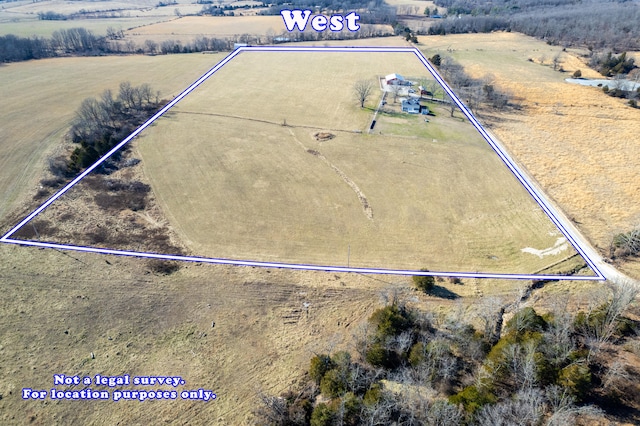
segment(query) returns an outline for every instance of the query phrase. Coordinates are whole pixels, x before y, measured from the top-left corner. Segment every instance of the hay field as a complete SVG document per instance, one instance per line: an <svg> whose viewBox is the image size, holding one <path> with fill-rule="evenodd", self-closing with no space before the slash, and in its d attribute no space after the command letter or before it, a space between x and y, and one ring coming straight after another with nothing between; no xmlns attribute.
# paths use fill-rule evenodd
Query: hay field
<svg viewBox="0 0 640 426"><path fill-rule="evenodd" d="M417 0L386 0L385 3L395 8L398 15L412 15L424 17L424 12L426 7L432 10L437 7L433 1ZM443 8L438 9L443 12L447 9Z"/></svg>
<svg viewBox="0 0 640 426"><path fill-rule="evenodd" d="M99 1L85 0L66 1L62 0L41 0L36 2L28 1L17 1L4 4L2 10L8 16L35 16L39 13L51 11L65 15L95 13L112 14L123 17L162 16L175 16L174 10L178 9L183 13L197 13L202 9L202 5L190 0L179 0L174 4L162 7L158 6L160 2L153 0L135 0L129 1L103 0Z"/></svg>
<svg viewBox="0 0 640 426"><path fill-rule="evenodd" d="M24 37L35 36L49 37L56 30L82 27L90 30L97 34L106 34L107 28L112 27L117 30L128 30L177 18L175 10L182 14L197 14L203 6L182 1L178 4L167 7L156 7L159 2L146 0L137 0L132 2L112 1L72 1L74 2L53 0L52 1L24 2L25 1L5 3L0 11L0 35L11 34ZM62 14L68 15L80 12L98 12L108 17L95 18L91 17L83 17L76 19L54 21L48 20L39 20L37 14L51 11Z"/></svg>
<svg viewBox="0 0 640 426"><path fill-rule="evenodd" d="M542 258L520 251L526 247L541 249L553 247L560 234L469 124L447 118L448 113L440 110L433 124L436 137L422 138L404 135L358 133L367 129L373 111L358 108L350 86L361 77L377 81L377 76L392 71L417 78L428 73L411 54L353 54L244 52L182 101L168 117L163 117L136 142L146 174L166 215L193 253L200 255L287 262L414 269L427 267L433 270L532 273L573 254L573 248ZM319 131L335 132L337 138L318 143L312 136ZM364 207L349 179L366 198L370 212ZM380 91L370 101L371 106L379 102Z"/></svg>
<svg viewBox="0 0 640 426"><path fill-rule="evenodd" d="M280 15L274 16L245 15L243 16L216 17L210 16L187 16L134 29L126 32L125 40L131 40L141 45L146 39L151 39L157 42L168 40L178 40L182 42L189 42L198 37L224 38L235 39L243 35L248 35L256 37L264 42L270 37L281 35L286 37L288 34L284 25L283 19ZM388 25L360 24L364 27L371 27L392 33L393 29ZM308 26L307 31L311 31Z"/></svg>
<svg viewBox="0 0 640 426"><path fill-rule="evenodd" d="M12 19L2 20L4 14L0 11L0 35L4 35L11 34L22 37L40 36L41 37L50 37L53 32L63 29L68 29L82 27L87 29L98 35L105 35L109 27L119 30L129 30L143 26L152 24L176 18L158 17L109 18L59 21L43 21L36 18L28 17L15 20Z"/></svg>
<svg viewBox="0 0 640 426"><path fill-rule="evenodd" d="M189 16L170 21L147 26L128 32L127 35L134 35L148 38L156 36L179 36L183 35L194 36L225 37L244 34L263 35L270 31L279 32L280 29L284 29L283 18L279 16L251 16L223 17L201 16Z"/></svg>
<svg viewBox="0 0 640 426"><path fill-rule="evenodd" d="M23 207L38 189L38 182L45 173L48 156L61 148L73 114L84 98L98 96L107 88L116 91L121 81L130 81L135 85L149 83L164 96L169 98L179 92L217 62L223 56L195 54L151 57L141 56L86 58L59 58L10 64L0 67L0 80L4 83L1 90L3 101L0 107L0 159L0 189L0 219L4 229L8 224L6 215Z"/></svg>
<svg viewBox="0 0 640 426"><path fill-rule="evenodd" d="M134 29L125 32L125 42L130 40L141 46L147 40L153 40L159 43L168 40L180 41L184 43L188 43L200 37L217 38L221 39L228 38L232 39L247 34L259 37L279 34L284 30L282 16L243 16L223 17L201 16L187 16Z"/></svg>
<svg viewBox="0 0 640 426"><path fill-rule="evenodd" d="M581 69L584 77L593 78L600 75L586 67L580 51L570 49L566 52L524 35L513 33L494 33L423 38L423 49L429 55L437 52L454 57L476 76L492 75L499 86L511 90L520 100L524 111L497 114L491 122L492 130L577 225L596 247L607 257L610 240L614 234L628 230L640 223L640 194L638 190L640 146L637 142L640 118L640 112L624 105L624 101L603 95L600 89L569 84L563 81L576 69ZM562 66L568 72L562 73L552 69L551 60L557 54L561 54Z"/></svg>

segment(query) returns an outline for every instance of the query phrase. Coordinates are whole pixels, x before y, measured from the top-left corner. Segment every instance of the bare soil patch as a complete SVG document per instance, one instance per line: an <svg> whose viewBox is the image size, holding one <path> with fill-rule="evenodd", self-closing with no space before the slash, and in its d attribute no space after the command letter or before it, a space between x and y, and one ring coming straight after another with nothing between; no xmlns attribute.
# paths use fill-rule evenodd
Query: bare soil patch
<svg viewBox="0 0 640 426"><path fill-rule="evenodd" d="M318 141L327 141L332 139L336 136L334 134L327 132L318 132L314 134L314 138Z"/></svg>

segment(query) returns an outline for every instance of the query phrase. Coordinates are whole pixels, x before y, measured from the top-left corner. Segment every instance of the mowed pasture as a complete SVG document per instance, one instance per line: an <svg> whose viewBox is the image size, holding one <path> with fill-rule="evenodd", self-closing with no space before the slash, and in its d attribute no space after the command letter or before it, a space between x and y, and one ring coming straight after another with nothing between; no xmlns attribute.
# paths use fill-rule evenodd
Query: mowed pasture
<svg viewBox="0 0 640 426"><path fill-rule="evenodd" d="M625 101L607 96L598 88L569 84L563 80L579 68L585 78L603 78L585 65L587 51L569 49L563 52L561 47L550 46L541 41L516 33L494 33L423 38L423 49L428 56L437 53L453 57L477 78L488 74L499 87L512 91L522 106L522 110L496 114L490 119L491 129L575 223L597 248L606 256L613 236L617 233L628 231L640 223L640 194L638 190L640 145L636 144L639 127L640 112L625 105ZM566 72L553 71L552 59L559 54L561 65Z"/></svg>
<svg viewBox="0 0 640 426"><path fill-rule="evenodd" d="M572 247L542 258L520 251L525 248L545 249L553 246L561 235L471 125L458 117L453 119L442 109L430 124L439 138L366 132L373 114L372 108L360 109L353 95L352 83L363 78L377 83L378 77L394 71L415 78L428 77L428 71L411 53L243 52L177 105L170 115L159 119L136 143L144 170L167 217L194 255L327 265L491 272L534 273L575 254ZM335 133L336 138L320 143L313 135L320 131ZM377 105L382 93L376 86L368 106Z"/></svg>
<svg viewBox="0 0 640 426"><path fill-rule="evenodd" d="M0 67L1 92L3 101L0 107L0 180L0 219L5 233L9 224L6 215L17 210L23 211L38 188L38 182L46 173L47 157L61 149L75 112L84 98L99 96L106 88L116 92L121 81L129 81L136 86L147 82L164 97L171 98L217 62L223 56L195 54L154 57L142 56L86 58L59 58L8 64Z"/></svg>

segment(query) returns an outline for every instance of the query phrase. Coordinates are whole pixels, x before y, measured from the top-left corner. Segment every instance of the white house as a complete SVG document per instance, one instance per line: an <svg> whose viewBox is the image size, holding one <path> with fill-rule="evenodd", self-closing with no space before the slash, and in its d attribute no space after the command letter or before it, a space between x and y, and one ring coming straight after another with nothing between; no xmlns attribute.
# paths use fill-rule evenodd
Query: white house
<svg viewBox="0 0 640 426"><path fill-rule="evenodd" d="M421 108L420 104L418 100L414 98L410 98L408 99L403 99L401 103L402 103L402 111L410 113L416 114L420 113L420 108Z"/></svg>
<svg viewBox="0 0 640 426"><path fill-rule="evenodd" d="M421 105L417 98L410 98L408 99L404 99L401 101L402 107L402 111L413 114L419 114L421 113L427 115L430 111L428 107Z"/></svg>

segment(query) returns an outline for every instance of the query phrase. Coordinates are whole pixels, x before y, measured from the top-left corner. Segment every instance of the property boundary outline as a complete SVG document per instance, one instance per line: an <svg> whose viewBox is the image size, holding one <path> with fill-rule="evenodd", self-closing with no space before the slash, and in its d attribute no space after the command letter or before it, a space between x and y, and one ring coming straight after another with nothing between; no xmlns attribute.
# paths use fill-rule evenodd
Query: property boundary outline
<svg viewBox="0 0 640 426"><path fill-rule="evenodd" d="M557 211L543 192L530 182L523 171L493 137L488 133L420 51L415 47L357 47L243 46L235 50L204 74L118 144L27 216L0 238L0 243L104 254L165 260L186 261L202 263L232 265L335 272L346 272L370 274L413 275L470 278L580 280L605 280L604 276L580 244L576 229L568 229L557 216ZM141 252L35 241L14 239L10 237L28 223L128 143L240 53L252 51L271 52L355 52L378 53L413 53L432 75L446 93L499 157L594 272L597 276L586 276L466 272L448 272L386 269L378 268L359 268L259 261L163 254L148 252Z"/></svg>

